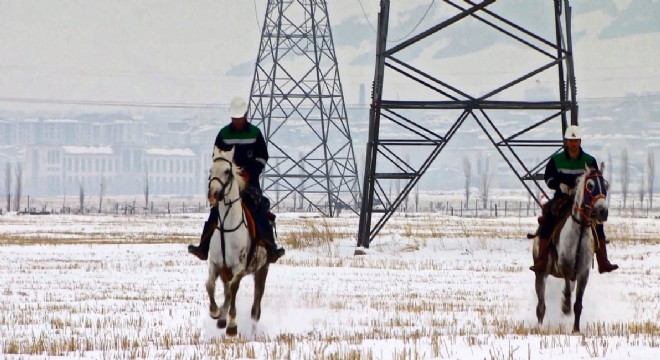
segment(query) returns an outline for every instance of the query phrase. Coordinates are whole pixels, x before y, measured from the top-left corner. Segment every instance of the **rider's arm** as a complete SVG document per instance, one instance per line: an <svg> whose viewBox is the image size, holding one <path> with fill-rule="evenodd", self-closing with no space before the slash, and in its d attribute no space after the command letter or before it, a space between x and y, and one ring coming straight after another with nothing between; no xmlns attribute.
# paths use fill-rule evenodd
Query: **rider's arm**
<svg viewBox="0 0 660 360"><path fill-rule="evenodd" d="M219 131L216 137L214 145L223 151L230 151L233 146L226 143L222 135L222 131L223 130Z"/></svg>
<svg viewBox="0 0 660 360"><path fill-rule="evenodd" d="M546 166L544 177L547 186L551 189L556 191L560 190L559 186L560 182L560 175L558 171L554 160L551 158Z"/></svg>
<svg viewBox="0 0 660 360"><path fill-rule="evenodd" d="M263 136L260 132L256 140L254 161L255 171L258 175L262 173L269 158L269 155L267 150L267 146Z"/></svg>

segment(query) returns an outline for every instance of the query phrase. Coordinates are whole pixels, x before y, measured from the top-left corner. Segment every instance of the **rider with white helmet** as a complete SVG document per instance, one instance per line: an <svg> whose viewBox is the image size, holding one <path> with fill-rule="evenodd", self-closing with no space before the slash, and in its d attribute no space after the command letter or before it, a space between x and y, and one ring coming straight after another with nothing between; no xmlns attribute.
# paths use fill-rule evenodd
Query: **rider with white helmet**
<svg viewBox="0 0 660 360"><path fill-rule="evenodd" d="M582 133L580 128L576 125L569 125L564 132L564 150L552 156L546 166L544 178L547 185L550 189L555 190L554 197L543 206L543 214L539 229L539 256L530 270L537 272L542 272L546 270L549 256L549 241L555 226L557 215L552 211L553 203L559 198L566 198L575 186L577 177L583 173L586 165L598 170L597 162L595 158L582 150L581 145ZM619 265L611 264L607 258L606 243L606 237L604 233L603 224L598 224L596 230L599 244L596 256L600 273L609 272L617 269Z"/></svg>

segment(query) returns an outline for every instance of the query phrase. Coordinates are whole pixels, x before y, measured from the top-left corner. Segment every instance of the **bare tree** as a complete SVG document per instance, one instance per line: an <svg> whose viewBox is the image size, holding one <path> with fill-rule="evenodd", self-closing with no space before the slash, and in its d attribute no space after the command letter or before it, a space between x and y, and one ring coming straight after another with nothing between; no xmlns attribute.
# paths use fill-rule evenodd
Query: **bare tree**
<svg viewBox="0 0 660 360"><path fill-rule="evenodd" d="M303 157L303 153L301 152L299 153L300 163L300 170L301 178L298 190L299 192L303 190L303 186L306 179L306 174L305 163ZM299 202L298 207L301 211L304 207L304 198L301 193L299 198L298 200ZM294 205L295 207L295 203L294 201Z"/></svg>
<svg viewBox="0 0 660 360"><path fill-rule="evenodd" d="M624 148L622 152L621 159L621 167L620 171L621 181L621 185L623 200L623 206L625 209L626 205L628 192L629 182L630 170L629 172L628 155L627 148Z"/></svg>
<svg viewBox="0 0 660 360"><path fill-rule="evenodd" d="M63 198L62 209L62 213L64 213L66 206L66 199L67 191L66 182L63 187Z"/></svg>
<svg viewBox="0 0 660 360"><path fill-rule="evenodd" d="M145 167L144 165L145 170L144 191L145 209L148 209L149 205L149 171L147 165L145 161Z"/></svg>
<svg viewBox="0 0 660 360"><path fill-rule="evenodd" d="M415 212L419 212L419 181L416 185L415 190Z"/></svg>
<svg viewBox="0 0 660 360"><path fill-rule="evenodd" d="M5 171L5 176L4 180L5 184L6 195L7 205L6 203L7 208L7 212L11 212L11 190L12 182L11 165L8 161L6 164Z"/></svg>
<svg viewBox="0 0 660 360"><path fill-rule="evenodd" d="M472 171L472 167L470 159L466 156L463 159L464 182L465 200L465 208L467 208L469 203L470 192L469 190L471 181Z"/></svg>
<svg viewBox="0 0 660 360"><path fill-rule="evenodd" d="M80 182L79 185L79 207L80 205L79 211L81 214L84 213L84 207L85 197L84 186L82 182Z"/></svg>
<svg viewBox="0 0 660 360"><path fill-rule="evenodd" d="M647 183L649 198L649 206L652 210L653 206L654 180L655 175L655 171L654 152L649 151L647 158Z"/></svg>
<svg viewBox="0 0 660 360"><path fill-rule="evenodd" d="M642 205L643 203L643 202L645 195L646 188L645 183L645 175L643 171L642 169L642 171L640 184L639 191L639 200Z"/></svg>
<svg viewBox="0 0 660 360"><path fill-rule="evenodd" d="M486 210L489 197L489 192L492 182L493 175L490 170L490 162L488 157L484 155L483 167L483 171L480 175L480 191L482 199L482 208Z"/></svg>
<svg viewBox="0 0 660 360"><path fill-rule="evenodd" d="M20 211L22 194L22 165L18 162L15 167L15 178L16 182L15 187L14 204L14 208L16 211Z"/></svg>
<svg viewBox="0 0 660 360"><path fill-rule="evenodd" d="M103 174L101 176L100 190L99 195L99 206L98 213L101 213L102 211L102 205L103 197L105 192L106 186L105 180Z"/></svg>

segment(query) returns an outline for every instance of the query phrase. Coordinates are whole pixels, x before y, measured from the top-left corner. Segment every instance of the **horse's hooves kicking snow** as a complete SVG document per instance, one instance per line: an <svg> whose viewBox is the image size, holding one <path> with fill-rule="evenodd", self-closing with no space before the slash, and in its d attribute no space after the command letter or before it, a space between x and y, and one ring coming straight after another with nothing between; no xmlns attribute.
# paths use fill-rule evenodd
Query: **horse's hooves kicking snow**
<svg viewBox="0 0 660 360"><path fill-rule="evenodd" d="M226 332L227 335L230 336L236 336L237 334L237 326L230 326L232 327L227 327Z"/></svg>

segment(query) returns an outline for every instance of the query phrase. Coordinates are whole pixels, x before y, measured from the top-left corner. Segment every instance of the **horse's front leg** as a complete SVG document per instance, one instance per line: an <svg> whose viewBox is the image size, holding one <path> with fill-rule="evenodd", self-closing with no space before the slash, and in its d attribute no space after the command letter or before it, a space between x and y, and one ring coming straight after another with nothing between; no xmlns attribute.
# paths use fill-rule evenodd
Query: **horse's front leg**
<svg viewBox="0 0 660 360"><path fill-rule="evenodd" d="M220 309L217 323L217 327L221 329L225 328L227 325L227 311L228 311L230 291L229 290L229 283L223 280L224 296L224 301Z"/></svg>
<svg viewBox="0 0 660 360"><path fill-rule="evenodd" d="M255 321L259 321L261 314L261 303L262 297L264 293L266 280L269 267L267 263L266 265L257 270L254 275L255 283L254 299L251 311L251 318Z"/></svg>
<svg viewBox="0 0 660 360"><path fill-rule="evenodd" d="M582 307L582 302L584 294L588 280L589 275L587 272L586 275L581 276L577 281L576 298L573 309L574 313L574 324L573 333L580 333L580 318L583 306Z"/></svg>
<svg viewBox="0 0 660 360"><path fill-rule="evenodd" d="M571 283L570 278L566 276L564 279L565 281L565 286L563 292L562 311L564 315L569 315L571 311L571 298L572 294L571 287Z"/></svg>
<svg viewBox="0 0 660 360"><path fill-rule="evenodd" d="M232 336L237 335L236 309L236 298L240 283L243 275L235 275L229 283L229 291L230 293L229 298L228 323L226 331L226 335Z"/></svg>
<svg viewBox="0 0 660 360"><path fill-rule="evenodd" d="M536 273L535 285L538 302L536 309L536 312L538 323L541 324L543 323L546 307L544 297L545 291L545 287L546 275L543 273Z"/></svg>
<svg viewBox="0 0 660 360"><path fill-rule="evenodd" d="M209 303L210 303L209 307L210 317L216 319L220 316L220 312L217 306L215 299L215 288L216 280L218 275L216 267L212 264L209 264L209 274L207 279L205 285L209 298Z"/></svg>

